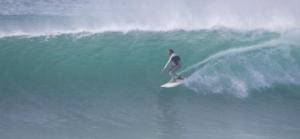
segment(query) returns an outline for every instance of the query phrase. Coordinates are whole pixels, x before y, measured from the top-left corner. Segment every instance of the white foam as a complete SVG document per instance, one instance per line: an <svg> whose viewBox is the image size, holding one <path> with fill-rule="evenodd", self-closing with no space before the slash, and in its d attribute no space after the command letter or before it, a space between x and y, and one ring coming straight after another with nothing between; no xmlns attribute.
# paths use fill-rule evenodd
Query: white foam
<svg viewBox="0 0 300 139"><path fill-rule="evenodd" d="M149 31L169 31L181 29L186 30L213 29L211 28L222 27L240 30L244 30L263 29L280 31L283 30L300 27L300 11L298 6L300 3L298 0L278 0L275 2L271 0L257 1L259 0L246 0L242 1L234 0L221 1L195 0L188 1L182 0L146 0L142 1L136 0L130 0L125 2L105 0L100 1L96 0L76 1L65 0L45 1L38 1L26 0L26 2L21 2L18 0L10 0L10 2L0 2L0 15L14 16L8 20L0 16L0 20L5 20L5 22L11 22L6 26L0 25L0 36L29 35L45 35L61 33L94 32L116 31L125 32L134 30ZM27 18L38 13L39 18Z"/></svg>
<svg viewBox="0 0 300 139"><path fill-rule="evenodd" d="M287 43L285 40L286 36L261 44L245 47L228 49L212 55L196 64L186 68L183 72L193 71L186 79L185 86L197 92L206 93L228 93L240 98L246 98L252 90L258 90L271 87L275 84L289 84L300 85L300 74L296 71L300 70L299 60L295 60L295 54L291 56L290 51L297 50L299 49L299 44L294 44L293 42Z"/></svg>

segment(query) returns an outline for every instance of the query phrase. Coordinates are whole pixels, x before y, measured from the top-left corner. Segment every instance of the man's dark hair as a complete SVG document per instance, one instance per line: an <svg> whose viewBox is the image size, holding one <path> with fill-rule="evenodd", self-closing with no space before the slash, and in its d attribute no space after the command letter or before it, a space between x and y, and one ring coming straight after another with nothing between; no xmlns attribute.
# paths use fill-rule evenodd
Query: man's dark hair
<svg viewBox="0 0 300 139"><path fill-rule="evenodd" d="M174 50L173 49L169 49L170 54L171 53L174 53Z"/></svg>

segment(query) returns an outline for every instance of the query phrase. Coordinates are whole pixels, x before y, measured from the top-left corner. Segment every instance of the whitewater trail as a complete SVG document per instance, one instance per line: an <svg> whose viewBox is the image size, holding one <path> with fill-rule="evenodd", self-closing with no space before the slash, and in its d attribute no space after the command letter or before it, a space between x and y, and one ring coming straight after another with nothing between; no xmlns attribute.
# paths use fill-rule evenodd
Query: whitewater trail
<svg viewBox="0 0 300 139"><path fill-rule="evenodd" d="M197 92L211 93L230 93L238 97L243 98L247 97L249 94L249 90L264 88L269 87L276 83L282 83L284 84L289 83L299 85L300 80L298 72L293 72L300 68L295 58L290 55L290 53L295 45L289 44L285 44L281 38L277 38L263 43L244 47L232 48L218 52L195 64L184 69L180 74L189 74L184 83L185 86ZM280 61L284 61L286 63L279 63L274 61L272 57L278 55L282 57ZM293 65L286 69L283 65Z"/></svg>
<svg viewBox="0 0 300 139"><path fill-rule="evenodd" d="M224 50L215 54L212 55L201 61L186 68L182 71L179 72L179 74L183 74L191 71L192 70L197 69L195 68L200 68L209 62L215 60L219 59L223 57L235 55L245 53L250 51L254 51L260 49L276 47L278 47L271 44L276 42L274 41L276 40L271 40L271 41L263 43L264 44L259 44L251 46L235 48L231 48L227 50Z"/></svg>

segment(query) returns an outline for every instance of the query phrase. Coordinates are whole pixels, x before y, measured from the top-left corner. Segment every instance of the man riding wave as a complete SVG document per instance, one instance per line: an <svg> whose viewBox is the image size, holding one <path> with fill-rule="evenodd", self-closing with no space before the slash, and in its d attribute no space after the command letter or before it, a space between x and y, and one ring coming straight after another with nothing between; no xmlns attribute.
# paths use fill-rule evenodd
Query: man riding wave
<svg viewBox="0 0 300 139"><path fill-rule="evenodd" d="M176 82L178 80L182 80L183 78L179 75L176 74L176 73L181 67L181 60L180 56L179 56L175 54L173 49L169 49L168 52L169 59L161 71L162 72L164 71L169 67L168 71L171 77L171 81L169 82Z"/></svg>

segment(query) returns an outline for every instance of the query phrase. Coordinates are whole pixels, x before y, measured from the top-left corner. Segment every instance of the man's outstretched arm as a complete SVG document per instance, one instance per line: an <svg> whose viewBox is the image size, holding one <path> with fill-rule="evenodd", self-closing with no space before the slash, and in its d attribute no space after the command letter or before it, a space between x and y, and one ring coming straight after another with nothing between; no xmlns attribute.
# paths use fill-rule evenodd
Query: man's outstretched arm
<svg viewBox="0 0 300 139"><path fill-rule="evenodd" d="M169 65L171 61L171 56L161 71L162 72L166 70L166 69Z"/></svg>

